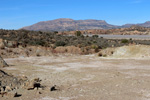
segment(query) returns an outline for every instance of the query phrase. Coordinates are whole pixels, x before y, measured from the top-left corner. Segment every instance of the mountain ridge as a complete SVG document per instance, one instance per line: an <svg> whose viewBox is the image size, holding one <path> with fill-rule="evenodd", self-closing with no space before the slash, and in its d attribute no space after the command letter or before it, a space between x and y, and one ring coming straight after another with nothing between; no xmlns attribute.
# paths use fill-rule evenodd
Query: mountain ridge
<svg viewBox="0 0 150 100"><path fill-rule="evenodd" d="M97 29L109 29L124 28L128 28L134 25L145 27L150 27L150 21L144 22L146 23L130 24L126 24L121 26L109 24L104 20L89 19L83 20L75 20L68 18L61 18L52 20L45 21L41 21L32 25L21 28L22 29L28 30L39 31L69 31L82 30Z"/></svg>

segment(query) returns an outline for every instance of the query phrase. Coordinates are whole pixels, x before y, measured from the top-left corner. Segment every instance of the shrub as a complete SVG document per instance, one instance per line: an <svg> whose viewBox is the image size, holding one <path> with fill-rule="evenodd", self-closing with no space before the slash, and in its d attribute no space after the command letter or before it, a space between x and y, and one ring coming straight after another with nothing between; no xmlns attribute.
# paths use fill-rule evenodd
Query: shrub
<svg viewBox="0 0 150 100"><path fill-rule="evenodd" d="M97 43L96 39L95 41L94 39L93 43Z"/></svg>
<svg viewBox="0 0 150 100"><path fill-rule="evenodd" d="M81 36L81 32L80 31L76 31L75 34L77 36Z"/></svg>
<svg viewBox="0 0 150 100"><path fill-rule="evenodd" d="M37 43L35 44L43 46L45 45L45 41L40 40L35 42Z"/></svg>
<svg viewBox="0 0 150 100"><path fill-rule="evenodd" d="M91 36L94 38L98 38L100 36L96 35Z"/></svg>
<svg viewBox="0 0 150 100"><path fill-rule="evenodd" d="M99 53L98 56L101 57L103 56L102 53Z"/></svg>
<svg viewBox="0 0 150 100"><path fill-rule="evenodd" d="M57 34L58 32L59 31L54 31L54 34Z"/></svg>
<svg viewBox="0 0 150 100"><path fill-rule="evenodd" d="M65 46L67 44L63 41L57 41L55 44L55 46Z"/></svg>
<svg viewBox="0 0 150 100"><path fill-rule="evenodd" d="M105 55L104 53L103 57L107 57L106 53Z"/></svg>
<svg viewBox="0 0 150 100"><path fill-rule="evenodd" d="M97 49L99 47L96 45L91 45L92 50L93 49Z"/></svg>
<svg viewBox="0 0 150 100"><path fill-rule="evenodd" d="M121 39L121 43L126 43L130 42L126 39L123 39L122 41Z"/></svg>

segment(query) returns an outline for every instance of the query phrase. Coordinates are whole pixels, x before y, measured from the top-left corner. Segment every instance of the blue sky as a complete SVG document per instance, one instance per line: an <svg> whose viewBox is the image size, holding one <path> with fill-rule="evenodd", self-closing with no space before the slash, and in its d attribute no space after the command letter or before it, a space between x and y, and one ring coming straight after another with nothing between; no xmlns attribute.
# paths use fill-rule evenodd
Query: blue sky
<svg viewBox="0 0 150 100"><path fill-rule="evenodd" d="M111 24L118 25L122 25L128 23L142 23L146 21L150 21L150 12L149 14L150 6L150 0L1 0L0 3L0 28L7 29L18 29L22 27L34 24L40 21L44 21L51 20L59 18L70 18L78 20L81 19L93 19L104 20Z"/></svg>

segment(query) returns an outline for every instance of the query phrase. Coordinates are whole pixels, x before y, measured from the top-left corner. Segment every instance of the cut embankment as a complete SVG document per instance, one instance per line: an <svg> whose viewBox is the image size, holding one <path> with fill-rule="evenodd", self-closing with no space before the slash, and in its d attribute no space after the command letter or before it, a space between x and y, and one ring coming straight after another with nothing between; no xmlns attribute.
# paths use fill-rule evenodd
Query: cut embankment
<svg viewBox="0 0 150 100"><path fill-rule="evenodd" d="M100 51L98 55L102 57L111 58L130 58L137 59L146 58L150 58L150 46L144 45L128 45L130 46L126 46L114 48L108 48L101 51Z"/></svg>

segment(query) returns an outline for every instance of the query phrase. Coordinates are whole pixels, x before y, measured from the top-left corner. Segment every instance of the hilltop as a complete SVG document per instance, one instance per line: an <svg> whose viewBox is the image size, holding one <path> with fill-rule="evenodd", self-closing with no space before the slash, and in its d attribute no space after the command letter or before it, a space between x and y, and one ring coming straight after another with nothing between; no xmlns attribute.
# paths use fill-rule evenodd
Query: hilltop
<svg viewBox="0 0 150 100"><path fill-rule="evenodd" d="M95 20L91 19L87 20L75 20L66 18L62 18L60 19L53 20L47 21L45 21L39 22L30 26L24 27L22 29L30 30L39 31L39 30L44 31L66 31L81 30L96 29L109 29L116 28L119 26L112 25L107 23L106 21L102 20Z"/></svg>
<svg viewBox="0 0 150 100"><path fill-rule="evenodd" d="M87 30L102 29L113 29L124 28L128 28L132 26L150 27L150 21L144 22L146 23L132 24L127 24L120 26L110 24L103 20L88 19L86 20L75 20L67 18L62 18L53 20L46 21L42 21L34 24L30 26L27 26L20 29L24 29L26 30L41 31L68 31L83 30Z"/></svg>

